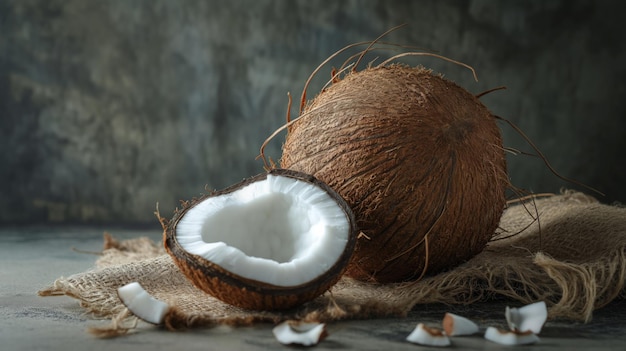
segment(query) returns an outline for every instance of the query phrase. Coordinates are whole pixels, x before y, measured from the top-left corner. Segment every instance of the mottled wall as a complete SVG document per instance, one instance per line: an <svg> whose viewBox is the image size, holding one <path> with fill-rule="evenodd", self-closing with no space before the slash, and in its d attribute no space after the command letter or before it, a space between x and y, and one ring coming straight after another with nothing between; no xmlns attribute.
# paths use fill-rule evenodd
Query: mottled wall
<svg viewBox="0 0 626 351"><path fill-rule="evenodd" d="M434 51L474 66L480 79L476 83L466 69L428 57L404 62L429 66L476 93L504 84L509 89L484 96L483 101L497 114L516 122L537 144L560 172L596 187L608 194L604 201L626 200L624 154L626 57L624 35L626 26L621 18L622 1L302 1L50 0L0 0L0 223L67 222L155 222L153 214L156 202L167 217L180 200L200 194L205 188L220 188L262 171L262 163L255 158L264 139L283 123L289 91L297 98L309 73L332 52L350 43L372 39L389 28L406 22L407 26L391 34L387 40ZM537 158L515 157L510 160L510 171L514 184L537 192L556 191L568 184L553 176ZM505 145L530 150L512 130L504 125ZM282 135L270 145L268 152L278 159ZM314 82L311 95L327 80L328 69ZM382 58L389 52L376 52Z"/></svg>

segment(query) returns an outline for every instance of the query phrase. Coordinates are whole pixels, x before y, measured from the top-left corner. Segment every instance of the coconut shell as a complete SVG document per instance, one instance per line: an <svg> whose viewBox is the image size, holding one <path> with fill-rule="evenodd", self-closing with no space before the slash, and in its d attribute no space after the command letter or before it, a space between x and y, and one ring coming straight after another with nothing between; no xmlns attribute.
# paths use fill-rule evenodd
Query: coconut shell
<svg viewBox="0 0 626 351"><path fill-rule="evenodd" d="M338 281L346 269L355 247L357 232L356 221L353 213L345 201L328 186L311 176L290 170L276 169L269 172L257 175L225 189L208 194L188 202L183 202L183 209L177 209L173 217L164 227L164 246L181 272L198 288L229 304L239 307L257 310L278 310L291 308L307 302L324 293ZM188 252L178 242L176 232L176 225L190 209L209 198L226 194L233 192L253 182L266 179L268 174L289 177L308 182L315 185L330 195L338 204L343 211L350 223L350 235L344 251L340 258L322 275L302 285L285 287L277 286L237 275L202 257ZM250 236L252 241L255 233L251 231Z"/></svg>
<svg viewBox="0 0 626 351"><path fill-rule="evenodd" d="M353 258L346 274L360 280L394 282L414 279L424 274L434 274L456 266L482 251L495 232L506 204L505 191L509 184L500 130L493 115L476 97L461 87L424 68L393 65L350 73L323 91L312 101L308 102L299 118L290 125L283 148L281 167L311 174L329 185L346 200L354 212L361 232Z"/></svg>

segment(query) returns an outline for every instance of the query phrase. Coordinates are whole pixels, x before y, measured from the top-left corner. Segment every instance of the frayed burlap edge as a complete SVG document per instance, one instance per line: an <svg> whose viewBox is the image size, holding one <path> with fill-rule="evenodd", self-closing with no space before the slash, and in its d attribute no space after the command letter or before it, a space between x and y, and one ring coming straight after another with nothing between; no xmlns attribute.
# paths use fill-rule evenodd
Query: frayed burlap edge
<svg viewBox="0 0 626 351"><path fill-rule="evenodd" d="M548 304L550 318L565 318L588 322L594 311L623 295L626 272L626 209L601 204L591 197L575 192L567 192L560 195L539 199L509 208L503 216L499 233L482 253L451 271L410 283L379 285L356 281L345 277L327 293L297 309L281 312L249 311L227 305L195 288L179 271L160 246L144 238L119 242L109 236L105 238L105 249L96 270L58 279L52 286L40 291L40 295L67 295L78 299L89 313L112 320L111 326L90 330L97 335L106 337L124 334L135 327L136 321L120 302L116 292L117 287L137 280L156 298L168 303L171 307L166 315L164 325L172 330L222 324L240 326L263 322L275 323L291 319L326 322L348 319L378 318L405 315L419 305L432 303L465 304L504 298L526 303L542 300Z"/></svg>

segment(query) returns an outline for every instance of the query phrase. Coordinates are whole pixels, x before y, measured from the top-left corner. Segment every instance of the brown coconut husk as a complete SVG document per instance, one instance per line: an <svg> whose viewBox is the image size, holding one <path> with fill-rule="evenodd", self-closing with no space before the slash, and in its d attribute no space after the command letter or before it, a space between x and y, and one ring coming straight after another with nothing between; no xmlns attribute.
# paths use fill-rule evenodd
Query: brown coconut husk
<svg viewBox="0 0 626 351"><path fill-rule="evenodd" d="M314 175L339 193L353 209L362 234L347 274L357 279L381 282L397 282L421 277L423 273L434 274L456 266L482 251L496 229L506 203L505 191L509 185L506 169L505 153L496 119L477 98L456 84L424 68L396 65L379 66L349 73L321 93L305 106L299 118L290 123L280 163L282 167Z"/></svg>
<svg viewBox="0 0 626 351"><path fill-rule="evenodd" d="M565 318L578 321L590 321L594 311L624 296L626 276L626 208L602 204L584 193L567 192L563 194L538 199L521 205L513 205L504 212L498 234L480 254L451 270L411 283L375 284L344 277L327 293L293 310L269 312L246 310L225 303L195 287L178 268L162 247L143 237L119 242L105 236L105 249L92 270L61 278L38 293L43 296L67 295L77 299L87 311L99 317L111 319L111 326L90 330L101 338L123 334L137 327L136 320L117 297L117 288L131 282L137 281L154 297L171 305L163 324L171 330L223 324L241 326L264 322L271 323L292 319L325 322L349 319L378 318L403 315L425 303L466 304L484 301L511 299L525 304L543 300L548 304L549 318ZM539 213L538 219L532 213Z"/></svg>

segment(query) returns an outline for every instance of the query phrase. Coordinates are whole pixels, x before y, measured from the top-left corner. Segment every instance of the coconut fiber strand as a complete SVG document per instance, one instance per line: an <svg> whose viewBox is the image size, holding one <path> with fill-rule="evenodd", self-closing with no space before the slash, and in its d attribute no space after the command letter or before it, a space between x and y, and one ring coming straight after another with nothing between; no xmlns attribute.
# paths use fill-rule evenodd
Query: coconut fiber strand
<svg viewBox="0 0 626 351"><path fill-rule="evenodd" d="M93 270L59 279L38 294L45 296L66 295L79 299L83 307L97 316L111 319L111 326L92 331L102 336L119 335L134 327L136 319L121 303L115 291L121 286L136 280L154 297L172 306L164 319L167 328L176 329L222 324L235 325L248 325L258 322L276 322L288 319L312 320L326 322L343 319L357 319L404 315L419 304L437 303L462 304L506 298L526 303L542 300L548 304L550 317L589 321L594 310L623 295L626 272L626 208L603 204L588 195L576 192L558 194L511 206L504 212L498 232L483 252L452 270L411 283L377 284L361 282L345 277L327 293L296 309L278 312L249 311L228 305L195 288L183 275L159 245L145 238L119 241L105 235L105 247Z"/></svg>

